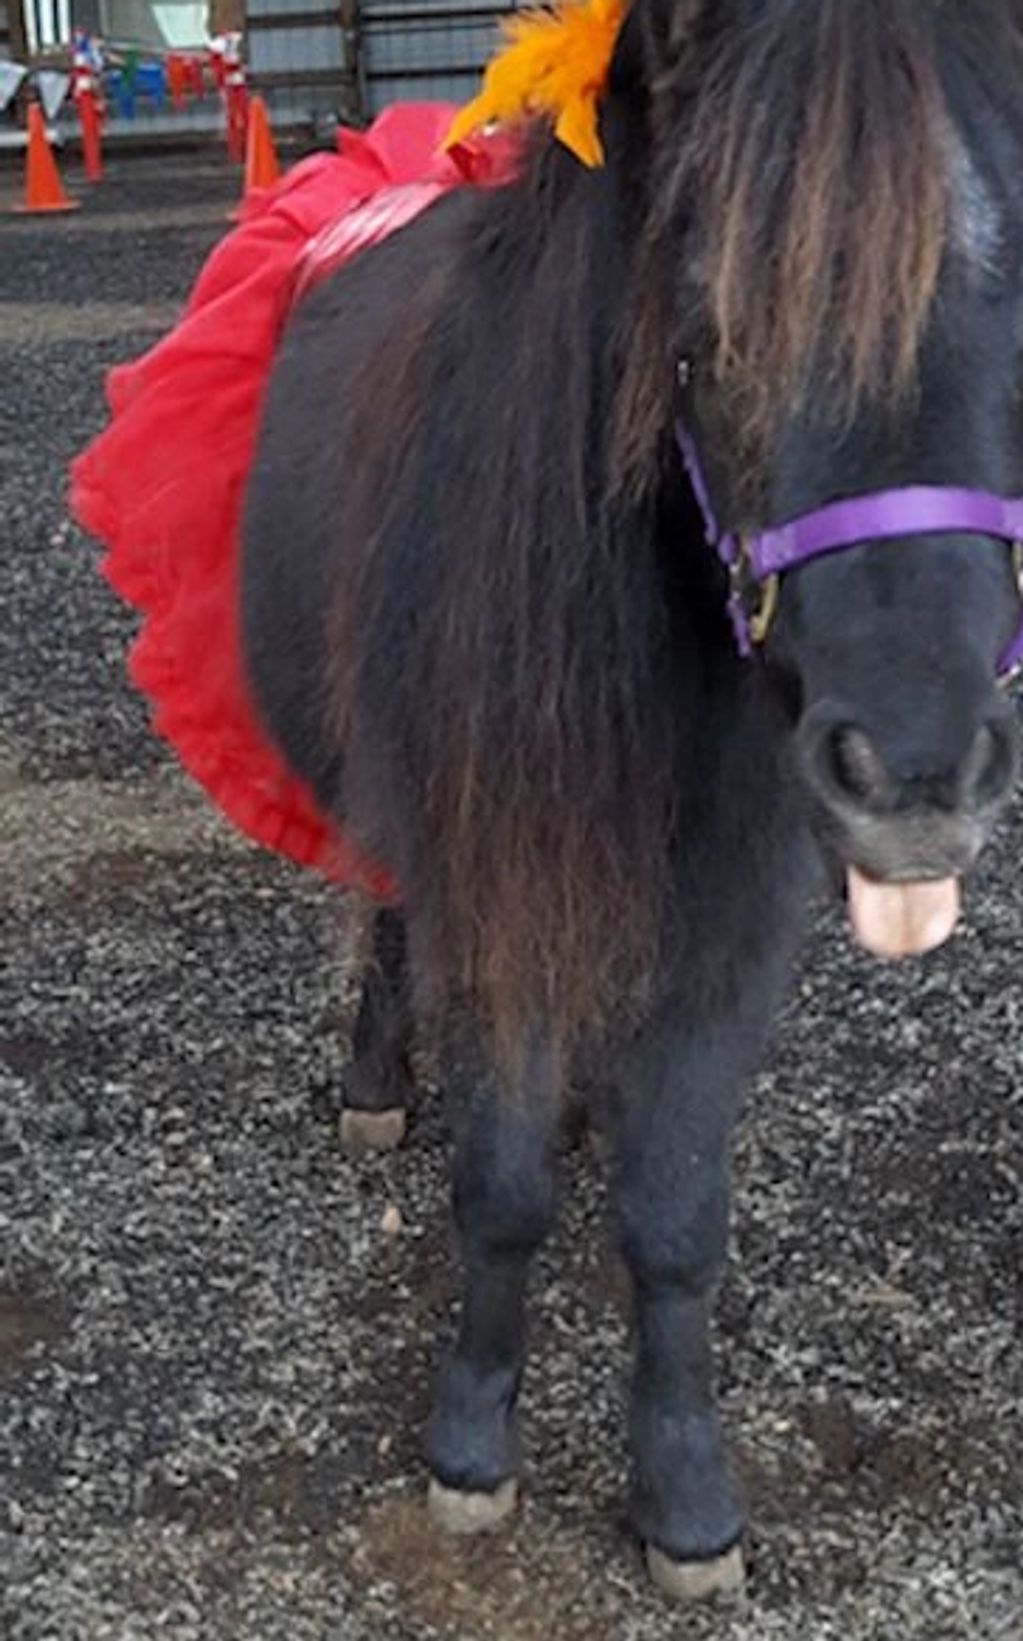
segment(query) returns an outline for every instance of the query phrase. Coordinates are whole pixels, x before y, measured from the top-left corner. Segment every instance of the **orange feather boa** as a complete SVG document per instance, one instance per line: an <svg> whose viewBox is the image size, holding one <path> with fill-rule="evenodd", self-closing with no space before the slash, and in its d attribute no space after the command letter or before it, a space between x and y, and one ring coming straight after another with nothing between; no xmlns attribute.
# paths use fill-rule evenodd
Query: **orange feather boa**
<svg viewBox="0 0 1023 1641"><path fill-rule="evenodd" d="M585 165L592 168L603 163L603 152L597 128L597 106L606 83L617 34L625 14L625 0L565 0L550 10L527 13L512 18L502 26L507 42L487 66L480 94L457 114L444 145L451 148L480 128L491 124L515 124L534 116L553 119L555 137Z"/></svg>

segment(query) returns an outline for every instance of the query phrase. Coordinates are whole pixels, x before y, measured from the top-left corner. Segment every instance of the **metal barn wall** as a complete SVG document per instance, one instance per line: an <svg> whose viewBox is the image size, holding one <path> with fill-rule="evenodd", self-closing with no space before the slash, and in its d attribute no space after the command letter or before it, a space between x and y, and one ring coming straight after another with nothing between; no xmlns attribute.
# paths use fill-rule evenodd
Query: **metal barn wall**
<svg viewBox="0 0 1023 1641"><path fill-rule="evenodd" d="M498 19L516 8L514 0L331 0L246 0L246 45L251 86L266 96L275 125L307 126L337 117L356 125L396 100L424 99L467 100L498 37ZM219 99L211 97L182 111L154 107L140 99L134 121L121 120L112 109L108 134L167 135L218 129L222 122ZM0 0L0 56L19 44L22 0ZM26 0L49 15L70 0Z"/></svg>
<svg viewBox="0 0 1023 1641"><path fill-rule="evenodd" d="M266 96L274 121L301 124L334 114L356 124L361 114L358 62L358 0L247 0L246 15L247 57L252 88Z"/></svg>
<svg viewBox="0 0 1023 1641"><path fill-rule="evenodd" d="M402 0L247 0L247 46L252 86L268 95L274 117L298 123L334 114L353 124L370 117L386 104L399 100L439 98L457 102L469 98L497 39L497 19L516 8L513 0Z"/></svg>
<svg viewBox="0 0 1023 1641"><path fill-rule="evenodd" d="M361 8L363 73L367 111L371 115L390 102L421 99L468 100L477 85L480 69L492 52L498 33L498 19L515 8L513 4L494 4L494 0L364 0Z"/></svg>

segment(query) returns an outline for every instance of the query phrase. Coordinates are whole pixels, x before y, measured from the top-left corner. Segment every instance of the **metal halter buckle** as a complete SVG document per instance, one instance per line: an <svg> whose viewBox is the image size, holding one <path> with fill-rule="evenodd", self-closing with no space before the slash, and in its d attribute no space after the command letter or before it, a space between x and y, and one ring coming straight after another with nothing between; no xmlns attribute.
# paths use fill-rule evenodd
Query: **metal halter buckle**
<svg viewBox="0 0 1023 1641"><path fill-rule="evenodd" d="M743 613L750 643L755 647L762 646L768 635L778 607L780 576L772 573L760 582L752 572L752 567L747 541L740 537L737 553L729 568L732 601Z"/></svg>

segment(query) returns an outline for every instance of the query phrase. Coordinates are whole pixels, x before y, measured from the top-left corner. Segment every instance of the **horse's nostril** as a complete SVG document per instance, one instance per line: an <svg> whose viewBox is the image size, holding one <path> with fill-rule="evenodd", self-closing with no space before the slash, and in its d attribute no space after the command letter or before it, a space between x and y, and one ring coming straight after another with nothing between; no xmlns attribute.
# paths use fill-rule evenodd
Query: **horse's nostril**
<svg viewBox="0 0 1023 1641"><path fill-rule="evenodd" d="M996 809L1009 796L1017 775L1019 756L1015 719L1011 713L994 713L984 721L964 748L911 746L893 754L886 745L883 753L867 730L830 707L808 713L799 731L806 772L823 801L848 817L857 812L863 820L879 820L928 809L969 814Z"/></svg>
<svg viewBox="0 0 1023 1641"><path fill-rule="evenodd" d="M828 731L823 738L821 752L827 784L841 797L867 807L883 804L891 791L890 780L881 757L866 734L854 725L839 725Z"/></svg>
<svg viewBox="0 0 1023 1641"><path fill-rule="evenodd" d="M1009 722L1001 719L993 719L982 725L977 733L963 766L962 775L962 796L968 802L981 807L997 803L1006 797L1015 780L1017 757L1015 735Z"/></svg>

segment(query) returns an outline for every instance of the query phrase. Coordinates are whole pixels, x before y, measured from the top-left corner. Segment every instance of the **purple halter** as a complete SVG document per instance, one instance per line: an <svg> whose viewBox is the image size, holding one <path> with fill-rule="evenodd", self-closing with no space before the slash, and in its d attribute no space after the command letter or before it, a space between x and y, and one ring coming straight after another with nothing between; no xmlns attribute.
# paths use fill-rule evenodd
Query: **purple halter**
<svg viewBox="0 0 1023 1641"><path fill-rule="evenodd" d="M741 537L718 527L695 442L681 423L676 424L677 443L705 524L706 538L730 573L731 587L728 609L740 655L747 658L766 634L777 576L811 560L868 541L893 540L924 533L958 531L1005 540L1016 549L1018 576L1023 562L1023 497L1005 498L988 491L938 486L913 486L875 492L821 506L786 523ZM1005 677L1023 666L1023 616L1014 637L997 662L998 674ZM767 603L759 615L751 615L744 597L751 583L767 590Z"/></svg>

